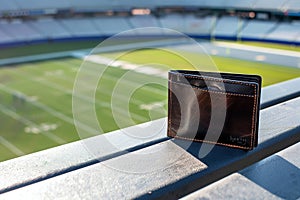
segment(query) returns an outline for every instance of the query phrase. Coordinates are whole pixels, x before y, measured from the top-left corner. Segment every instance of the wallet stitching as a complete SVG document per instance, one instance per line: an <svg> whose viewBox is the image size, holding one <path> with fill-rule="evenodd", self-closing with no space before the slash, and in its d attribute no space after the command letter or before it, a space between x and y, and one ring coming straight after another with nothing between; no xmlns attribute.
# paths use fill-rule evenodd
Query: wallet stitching
<svg viewBox="0 0 300 200"><path fill-rule="evenodd" d="M256 98L256 94L257 90L255 84L254 86L254 95L255 93L254 104L252 114L252 126L251 141L251 146L253 149L253 142L256 138L255 137L255 133L254 135L256 123L255 122L255 115L257 108Z"/></svg>
<svg viewBox="0 0 300 200"><path fill-rule="evenodd" d="M252 97L252 98L256 96L257 95L250 95L240 94L225 92L221 92L208 90L202 89L192 85L190 85L193 88L200 90L204 92L214 93L219 94L223 94L233 96L237 96L248 97ZM189 87L188 86L188 85L183 83L181 83L170 81L171 83L185 86Z"/></svg>
<svg viewBox="0 0 300 200"><path fill-rule="evenodd" d="M254 84L246 83L237 81L229 80L225 80L223 79L221 80L217 78L209 77L199 77L191 75L183 75L179 74L175 74L173 75L179 76L193 78L195 79L206 80L220 82L231 83L242 84L240 85L254 86Z"/></svg>
<svg viewBox="0 0 300 200"><path fill-rule="evenodd" d="M192 141L204 142L212 144L219 144L225 146L232 147L236 147L244 149L251 149L252 147L253 146L249 147L243 146L238 145L228 144L220 142L216 142L208 140L204 140L192 138L185 137L179 136L172 134L171 136L175 138L183 139L187 140Z"/></svg>
<svg viewBox="0 0 300 200"><path fill-rule="evenodd" d="M170 109L169 107L170 112L169 115L171 116L172 110L170 110L174 107L172 106L173 104L172 103L173 101L171 89L171 85L173 85L169 83L169 92L168 90L169 94L170 100L169 98L170 102ZM171 117L168 119L168 133L171 133Z"/></svg>
<svg viewBox="0 0 300 200"><path fill-rule="evenodd" d="M202 140L193 138L189 138L175 135L173 134L169 134L171 137L184 139L194 141L205 142L214 144L218 144L230 147L238 147L244 149L252 149L253 147L253 141L255 138L254 129L255 131L255 113L257 109L257 105L256 100L257 95L256 94L257 89L255 84L251 84L240 82L234 81L218 80L220 79L207 78L190 76L185 76L187 77L191 77L196 79L209 80L221 82L225 82L236 83L236 84L252 86L254 89L254 95L248 95L229 93L212 91L204 90L200 88L191 85L191 87L193 87L199 90L201 90L205 92L210 92L223 94L237 96L252 97L256 97L254 98L254 103L252 113L252 119L251 136L250 147L241 146L239 145L235 145L217 142L213 142L208 140ZM172 92L170 92L172 84L169 84L169 89L170 87L169 93L171 101L170 102L171 109L170 110L170 115L171 117L172 101ZM188 85L186 84L180 83L170 80L169 81L170 83L182 85ZM169 119L168 122L169 123L168 132L171 133L171 119Z"/></svg>

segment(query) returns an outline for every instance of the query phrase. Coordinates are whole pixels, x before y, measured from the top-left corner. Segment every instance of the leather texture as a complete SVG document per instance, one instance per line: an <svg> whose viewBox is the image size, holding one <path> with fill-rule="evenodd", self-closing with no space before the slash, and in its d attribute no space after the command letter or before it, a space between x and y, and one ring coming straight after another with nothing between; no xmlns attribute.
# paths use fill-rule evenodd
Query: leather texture
<svg viewBox="0 0 300 200"><path fill-rule="evenodd" d="M221 145L247 150L251 150L257 145L258 131L259 111L261 87L261 77L256 75L251 75L220 73L179 70L173 70L169 72L168 113L168 136L176 138Z"/></svg>

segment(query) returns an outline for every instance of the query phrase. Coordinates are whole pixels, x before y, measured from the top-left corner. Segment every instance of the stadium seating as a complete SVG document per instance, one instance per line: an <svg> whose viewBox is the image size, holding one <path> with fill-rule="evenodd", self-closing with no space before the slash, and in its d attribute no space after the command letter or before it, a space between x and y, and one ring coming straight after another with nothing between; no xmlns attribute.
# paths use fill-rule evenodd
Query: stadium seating
<svg viewBox="0 0 300 200"><path fill-rule="evenodd" d="M286 41L295 41L300 34L300 23L282 23L278 25L274 31L267 35L267 37L268 39Z"/></svg>
<svg viewBox="0 0 300 200"><path fill-rule="evenodd" d="M159 34L163 34L163 31L158 29L150 29L144 30L139 28L148 27L156 27L161 28L161 27L158 21L154 16L146 15L144 16L134 16L129 18L129 23L133 28L137 28L139 29L135 30L138 34L155 34L153 35Z"/></svg>
<svg viewBox="0 0 300 200"><path fill-rule="evenodd" d="M51 18L45 18L30 22L29 23L31 26L32 27L40 32L45 38L52 39L63 38L67 38L71 37L71 33L65 29L62 25L55 20Z"/></svg>
<svg viewBox="0 0 300 200"><path fill-rule="evenodd" d="M236 0L193 0L186 2L171 1L171 0L162 1L154 0L150 2L138 2L131 0L117 0L113 3L108 0L99 1L95 0L63 0L59 1L47 0L40 1L38 0L0 0L0 14L4 15L16 15L25 16L30 15L30 18L19 19L8 19L5 17L0 22L0 45L39 41L86 38L87 37L107 37L128 30L137 29L126 34L135 35L149 35L172 34L176 32L164 31L157 29L147 29L146 33L140 28L147 27L160 27L170 29L184 33L194 37L209 38L213 37L221 39L234 39L239 38L243 39L276 41L288 43L298 44L300 39L299 24L295 22L263 21L258 17L258 19L245 19L234 16L218 16L209 12L199 13L203 16L198 16L194 14L187 14L173 13L160 15L159 11L154 15L134 16L136 15L116 16L101 16L96 13L98 17L72 17L72 13L76 13L82 15L82 12L88 12L114 10L123 11L129 13L133 7L149 8L154 10L160 6L178 6L182 5L187 6L197 6L200 8L213 8L246 9L275 11L279 10L284 11L292 15L297 15L296 11L300 9L300 1L296 0L272 0L268 1L260 0L234 1ZM70 18L62 18L68 15L70 15ZM55 15L50 18L48 14Z"/></svg>
<svg viewBox="0 0 300 200"><path fill-rule="evenodd" d="M249 0L245 1L227 0L202 0L178 1L165 1L153 0L149 2L147 1L123 0L115 0L113 4L108 0L84 0L86 1L78 0L59 0L61 1L46 0L40 1L42 0L9 0L11 1L4 0L0 0L1 6L0 11L15 11L20 9L25 10L54 9L52 8L59 9L86 10L97 10L130 9L133 7L143 7L152 8L156 6L197 6L215 8L245 8L274 10L295 9L299 8L299 1L295 0L271 0L267 1L263 0Z"/></svg>
<svg viewBox="0 0 300 200"><path fill-rule="evenodd" d="M44 18L29 21L15 20L10 21L4 20L0 21L1 34L0 44L15 42L27 42L39 40L59 39L77 37L93 37L110 36L128 30L135 28L150 27L159 27L171 29L197 37L202 36L208 37L212 36L217 37L249 39L262 39L284 41L288 42L299 41L300 35L300 23L295 22L289 23L286 22L278 23L274 21L250 20L242 20L236 17L224 16L218 19L214 16L198 17L191 15L170 15L159 18L152 16L113 17L81 18L62 19ZM142 29L131 31L130 34L144 34L157 35L164 33L158 29L149 30L145 33Z"/></svg>
<svg viewBox="0 0 300 200"><path fill-rule="evenodd" d="M184 31L186 34L195 35L210 35L212 29L216 21L216 17L210 16L205 17L203 18L199 18L192 15L186 15L184 19Z"/></svg>
<svg viewBox="0 0 300 200"><path fill-rule="evenodd" d="M23 22L20 20L14 20L10 22L4 21L2 21L0 25L0 30L6 30L4 31L17 41L30 41L43 39L43 36L38 32L29 27L27 23Z"/></svg>
<svg viewBox="0 0 300 200"><path fill-rule="evenodd" d="M239 37L244 38L249 38L253 39L256 38L261 39L265 37L275 26L276 28L276 23L274 22L267 21L249 20L248 22L239 34Z"/></svg>
<svg viewBox="0 0 300 200"><path fill-rule="evenodd" d="M198 17L191 15L182 15L174 14L158 18L154 16L110 17L83 18L55 19L50 17L46 17L35 20L29 20L23 21L18 19L10 21L4 20L0 21L0 44L22 42L29 42L37 40L45 40L68 39L86 37L105 37L136 28L149 27L160 27L174 30L196 37L210 37L234 39L236 38L258 40L267 39L265 40L292 42L299 42L300 38L300 22L295 22L289 23L285 22L279 23L274 21L252 20L242 20L237 17L225 16L218 18L214 16ZM162 31L158 29L143 31L143 29L138 29L126 34L151 35L156 35L165 34L166 31ZM166 34L172 34L171 31Z"/></svg>
<svg viewBox="0 0 300 200"><path fill-rule="evenodd" d="M183 16L175 14L171 15L170 15L159 18L160 23L162 26L162 27L175 30L180 32L184 32L185 30L184 20Z"/></svg>
<svg viewBox="0 0 300 200"><path fill-rule="evenodd" d="M119 33L123 31L129 30L133 28L133 27L130 26L127 19L123 17L104 17L100 18L96 18L92 19L91 20L98 30L101 30L101 33L106 36L115 35L113 34Z"/></svg>
<svg viewBox="0 0 300 200"><path fill-rule="evenodd" d="M14 39L7 34L1 30L0 31L0 43L9 43L14 42Z"/></svg>
<svg viewBox="0 0 300 200"><path fill-rule="evenodd" d="M244 21L245 20L240 20L240 19L236 17L224 16L226 17L221 17L217 22L212 34L216 37L234 37L236 36L238 31L243 27Z"/></svg>
<svg viewBox="0 0 300 200"><path fill-rule="evenodd" d="M64 26L66 30L67 30L74 36L78 37L97 36L99 35L99 32L95 26L89 18L84 18L86 19L64 19L57 21Z"/></svg>

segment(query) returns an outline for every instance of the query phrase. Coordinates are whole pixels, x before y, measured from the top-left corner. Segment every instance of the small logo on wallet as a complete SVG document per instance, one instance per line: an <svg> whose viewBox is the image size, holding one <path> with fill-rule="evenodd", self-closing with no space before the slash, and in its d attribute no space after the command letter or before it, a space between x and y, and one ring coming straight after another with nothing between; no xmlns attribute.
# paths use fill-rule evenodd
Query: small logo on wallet
<svg viewBox="0 0 300 200"><path fill-rule="evenodd" d="M229 138L230 142L241 145L246 145L247 143L247 139L242 137L229 136Z"/></svg>

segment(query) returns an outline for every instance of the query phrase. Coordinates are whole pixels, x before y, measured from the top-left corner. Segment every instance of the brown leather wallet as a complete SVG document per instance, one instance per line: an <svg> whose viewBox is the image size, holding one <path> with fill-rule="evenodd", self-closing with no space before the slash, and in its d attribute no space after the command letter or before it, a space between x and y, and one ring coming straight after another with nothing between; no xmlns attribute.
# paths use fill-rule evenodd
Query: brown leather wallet
<svg viewBox="0 0 300 200"><path fill-rule="evenodd" d="M251 75L223 73L177 70L171 70L169 73L168 108L168 136L176 138L221 145L247 150L250 150L257 146L259 113L260 107L261 77L257 75Z"/></svg>

